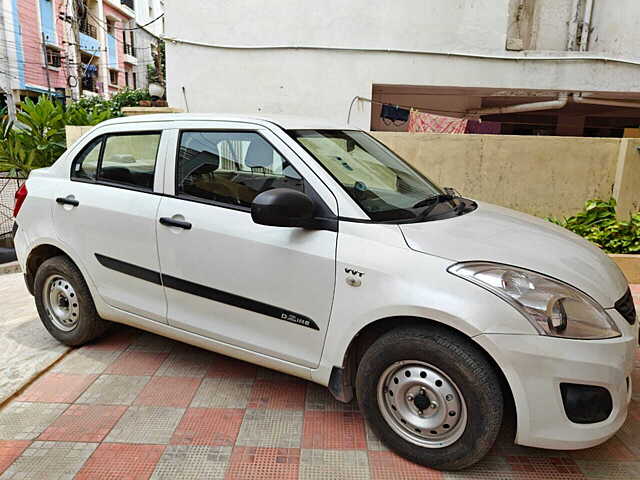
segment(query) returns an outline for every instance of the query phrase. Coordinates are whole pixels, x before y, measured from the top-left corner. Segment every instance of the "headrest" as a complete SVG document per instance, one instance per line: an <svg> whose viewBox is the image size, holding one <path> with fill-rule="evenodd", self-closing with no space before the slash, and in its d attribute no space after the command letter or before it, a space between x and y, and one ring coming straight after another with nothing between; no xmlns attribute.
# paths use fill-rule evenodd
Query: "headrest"
<svg viewBox="0 0 640 480"><path fill-rule="evenodd" d="M197 173L200 174L213 172L219 168L220 159L218 154L208 151L201 151L184 162L182 166L183 178L186 178Z"/></svg>
<svg viewBox="0 0 640 480"><path fill-rule="evenodd" d="M259 167L272 169L273 165L273 148L265 141L261 139L257 139L252 141L248 149L244 164L250 168L257 168Z"/></svg>

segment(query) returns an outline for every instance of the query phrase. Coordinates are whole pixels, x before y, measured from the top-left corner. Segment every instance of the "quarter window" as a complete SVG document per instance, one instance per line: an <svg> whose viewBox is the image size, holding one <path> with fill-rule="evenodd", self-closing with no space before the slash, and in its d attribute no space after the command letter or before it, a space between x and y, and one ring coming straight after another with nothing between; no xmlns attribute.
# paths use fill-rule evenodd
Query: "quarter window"
<svg viewBox="0 0 640 480"><path fill-rule="evenodd" d="M72 169L72 178L88 180L95 180L100 154L102 142L102 138L95 140L86 147L75 160Z"/></svg>
<svg viewBox="0 0 640 480"><path fill-rule="evenodd" d="M176 173L177 177L176 195L195 198L248 208L259 193L276 188L289 188L304 192L304 181L292 165L259 134L252 132L186 131L181 134Z"/></svg>
<svg viewBox="0 0 640 480"><path fill-rule="evenodd" d="M90 144L75 160L72 170L72 178L118 184L151 191L153 188L156 159L161 136L161 132L152 133L118 134L101 137Z"/></svg>

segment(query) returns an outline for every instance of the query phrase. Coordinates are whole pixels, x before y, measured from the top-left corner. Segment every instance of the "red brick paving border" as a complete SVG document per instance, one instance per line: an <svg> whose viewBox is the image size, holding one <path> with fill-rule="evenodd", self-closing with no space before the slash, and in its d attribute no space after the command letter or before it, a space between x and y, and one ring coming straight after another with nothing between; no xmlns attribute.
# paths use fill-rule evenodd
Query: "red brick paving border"
<svg viewBox="0 0 640 480"><path fill-rule="evenodd" d="M234 445L243 420L245 411L241 409L211 408L189 408L183 416L171 439L170 444L175 445L198 445L221 446L232 446Z"/></svg>
<svg viewBox="0 0 640 480"><path fill-rule="evenodd" d="M0 440L0 474L2 474L22 453L30 444L32 442L24 440L8 441Z"/></svg>
<svg viewBox="0 0 640 480"><path fill-rule="evenodd" d="M367 449L365 426L363 418L359 412L349 411L305 411L302 447L309 449Z"/></svg>
<svg viewBox="0 0 640 480"><path fill-rule="evenodd" d="M279 381L257 380L254 385L246 408L265 409L285 409L304 410L305 406L305 399L307 384L303 381L297 381L285 382Z"/></svg>
<svg viewBox="0 0 640 480"><path fill-rule="evenodd" d="M99 446L85 464L74 480L92 480L96 479L105 480L146 480L153 472L157 463L164 452L165 446L161 445L127 444L112 444L106 443Z"/></svg>
<svg viewBox="0 0 640 480"><path fill-rule="evenodd" d="M424 467L408 461L392 452L384 451L369 451L369 461L371 476L372 480L440 480L444 478L444 473Z"/></svg>
<svg viewBox="0 0 640 480"><path fill-rule="evenodd" d="M228 480L244 480L248 479L275 480L298 480L300 453L299 449L277 448L245 447L236 447L233 451L231 458L229 467L225 478Z"/></svg>
<svg viewBox="0 0 640 480"><path fill-rule="evenodd" d="M73 403L99 375L79 374L71 374L48 372L33 382L23 393L18 396L16 400L22 402Z"/></svg>
<svg viewBox="0 0 640 480"><path fill-rule="evenodd" d="M163 362L168 355L167 353L160 353L137 351L127 351L122 354L106 369L104 373L108 374L127 375L136 376L153 375Z"/></svg>
<svg viewBox="0 0 640 480"><path fill-rule="evenodd" d="M211 353L211 362L206 375L208 377L226 377L249 378L255 378L258 366L252 364L214 353Z"/></svg>
<svg viewBox="0 0 640 480"><path fill-rule="evenodd" d="M45 430L38 438L38 440L45 441L90 442L101 442L106 436L124 413L128 407L124 406L84 405L72 405Z"/></svg>
<svg viewBox="0 0 640 480"><path fill-rule="evenodd" d="M162 406L184 408L188 407L201 382L201 378L183 377L152 377L150 381L147 383L134 402L134 405Z"/></svg>

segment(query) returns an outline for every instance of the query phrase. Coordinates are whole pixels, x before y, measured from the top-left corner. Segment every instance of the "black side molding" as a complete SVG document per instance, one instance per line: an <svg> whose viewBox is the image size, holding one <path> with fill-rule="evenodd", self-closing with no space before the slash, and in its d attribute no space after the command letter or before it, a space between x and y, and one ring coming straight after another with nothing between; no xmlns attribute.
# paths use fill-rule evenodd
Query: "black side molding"
<svg viewBox="0 0 640 480"><path fill-rule="evenodd" d="M160 223L165 226L183 228L181 229L189 230L192 228L192 224L189 222L177 220L174 219L169 217L161 217L159 220Z"/></svg>
<svg viewBox="0 0 640 480"><path fill-rule="evenodd" d="M311 319L301 314L292 311L251 299L171 276L115 259L96 253L96 258L101 265L109 269L169 288L203 298L260 314L319 331L318 325Z"/></svg>

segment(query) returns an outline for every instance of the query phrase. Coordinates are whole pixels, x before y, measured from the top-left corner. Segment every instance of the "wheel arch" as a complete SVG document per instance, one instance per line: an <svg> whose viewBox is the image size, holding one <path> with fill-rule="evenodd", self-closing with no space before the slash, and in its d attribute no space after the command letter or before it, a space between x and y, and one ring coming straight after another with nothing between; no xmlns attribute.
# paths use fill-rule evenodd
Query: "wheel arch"
<svg viewBox="0 0 640 480"><path fill-rule="evenodd" d="M64 256L70 260L81 272L82 270L78 264L74 260L64 249L57 245L50 243L43 243L36 246L30 250L27 256L25 273L24 271L26 285L31 295L34 295L34 285L36 272L41 264L48 259L58 256Z"/></svg>
<svg viewBox="0 0 640 480"><path fill-rule="evenodd" d="M513 416L514 425L517 425L517 417L514 394L504 371L490 353L472 337L457 329L446 324L426 318L411 316L397 316L378 319L366 325L354 336L346 349L341 367L333 367L330 378L328 387L332 394L337 400L348 403L354 398L354 390L355 377L359 363L366 350L378 338L393 329L412 326L418 326L422 328L435 328L449 331L475 347L480 354L484 356L492 366L499 377L505 402L505 414Z"/></svg>

